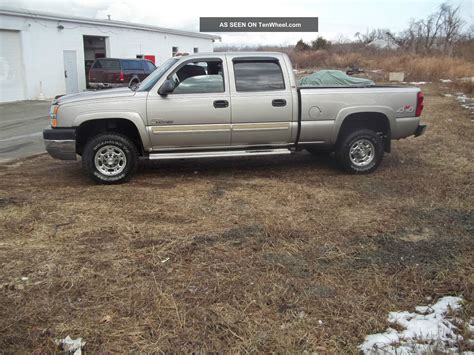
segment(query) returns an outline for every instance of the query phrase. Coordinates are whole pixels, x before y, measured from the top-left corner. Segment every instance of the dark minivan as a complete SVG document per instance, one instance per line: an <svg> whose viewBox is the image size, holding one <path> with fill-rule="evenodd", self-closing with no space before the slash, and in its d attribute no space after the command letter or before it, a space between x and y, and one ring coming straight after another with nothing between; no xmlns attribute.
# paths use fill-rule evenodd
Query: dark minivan
<svg viewBox="0 0 474 355"><path fill-rule="evenodd" d="M108 88L132 86L139 84L140 82L156 69L156 66L150 61L143 59L126 59L106 58L96 59L89 72L88 81L89 87L96 89L103 88Z"/></svg>

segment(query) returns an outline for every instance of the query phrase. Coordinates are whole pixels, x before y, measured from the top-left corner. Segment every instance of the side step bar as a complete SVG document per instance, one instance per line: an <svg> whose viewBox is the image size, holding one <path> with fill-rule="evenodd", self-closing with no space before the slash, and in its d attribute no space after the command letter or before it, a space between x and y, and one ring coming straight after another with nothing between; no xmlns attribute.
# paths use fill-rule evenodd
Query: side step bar
<svg viewBox="0 0 474 355"><path fill-rule="evenodd" d="M149 160L158 160L181 159L211 158L228 157L258 156L271 155L283 155L293 153L288 149L265 149L263 150L245 150L223 151L192 152L176 153L154 153L149 155Z"/></svg>

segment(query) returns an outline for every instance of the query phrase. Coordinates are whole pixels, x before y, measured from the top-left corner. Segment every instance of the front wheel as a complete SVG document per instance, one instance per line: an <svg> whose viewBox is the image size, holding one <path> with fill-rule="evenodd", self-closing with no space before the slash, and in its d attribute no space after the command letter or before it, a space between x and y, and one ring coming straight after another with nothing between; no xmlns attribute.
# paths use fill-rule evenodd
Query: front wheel
<svg viewBox="0 0 474 355"><path fill-rule="evenodd" d="M367 174L375 171L383 158L384 152L383 142L376 132L366 129L362 129L350 133L344 138L338 146L336 152L336 159L343 169L354 174Z"/></svg>
<svg viewBox="0 0 474 355"><path fill-rule="evenodd" d="M138 158L137 148L131 140L125 136L114 133L105 133L97 136L88 141L84 148L82 159L83 168L90 178L98 183L107 184L116 184L128 181L137 168Z"/></svg>

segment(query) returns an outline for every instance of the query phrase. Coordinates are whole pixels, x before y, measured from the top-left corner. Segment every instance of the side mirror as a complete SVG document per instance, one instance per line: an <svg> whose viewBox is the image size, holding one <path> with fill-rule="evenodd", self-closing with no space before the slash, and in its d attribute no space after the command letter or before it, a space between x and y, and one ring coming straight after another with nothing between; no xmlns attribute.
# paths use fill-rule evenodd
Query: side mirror
<svg viewBox="0 0 474 355"><path fill-rule="evenodd" d="M132 81L128 84L130 85L128 86L131 90L136 91L137 87L138 89L139 83L136 81Z"/></svg>
<svg viewBox="0 0 474 355"><path fill-rule="evenodd" d="M173 81L168 79L162 84L158 91L158 94L161 95L165 96L169 94L174 91L175 86L173 82Z"/></svg>

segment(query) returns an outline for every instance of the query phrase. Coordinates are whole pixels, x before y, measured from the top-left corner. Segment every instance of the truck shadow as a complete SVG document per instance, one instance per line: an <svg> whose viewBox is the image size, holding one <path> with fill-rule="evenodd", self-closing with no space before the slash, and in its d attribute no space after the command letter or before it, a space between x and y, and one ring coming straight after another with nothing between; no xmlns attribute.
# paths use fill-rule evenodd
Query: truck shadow
<svg viewBox="0 0 474 355"><path fill-rule="evenodd" d="M137 177L166 176L192 176L196 175L203 176L219 176L252 175L260 177L291 174L295 174L295 170L304 171L318 171L318 175L332 175L335 173L341 173L333 156L328 155L314 156L306 152L299 152L292 155L259 157L223 158L202 159L153 161L141 161L138 168Z"/></svg>

